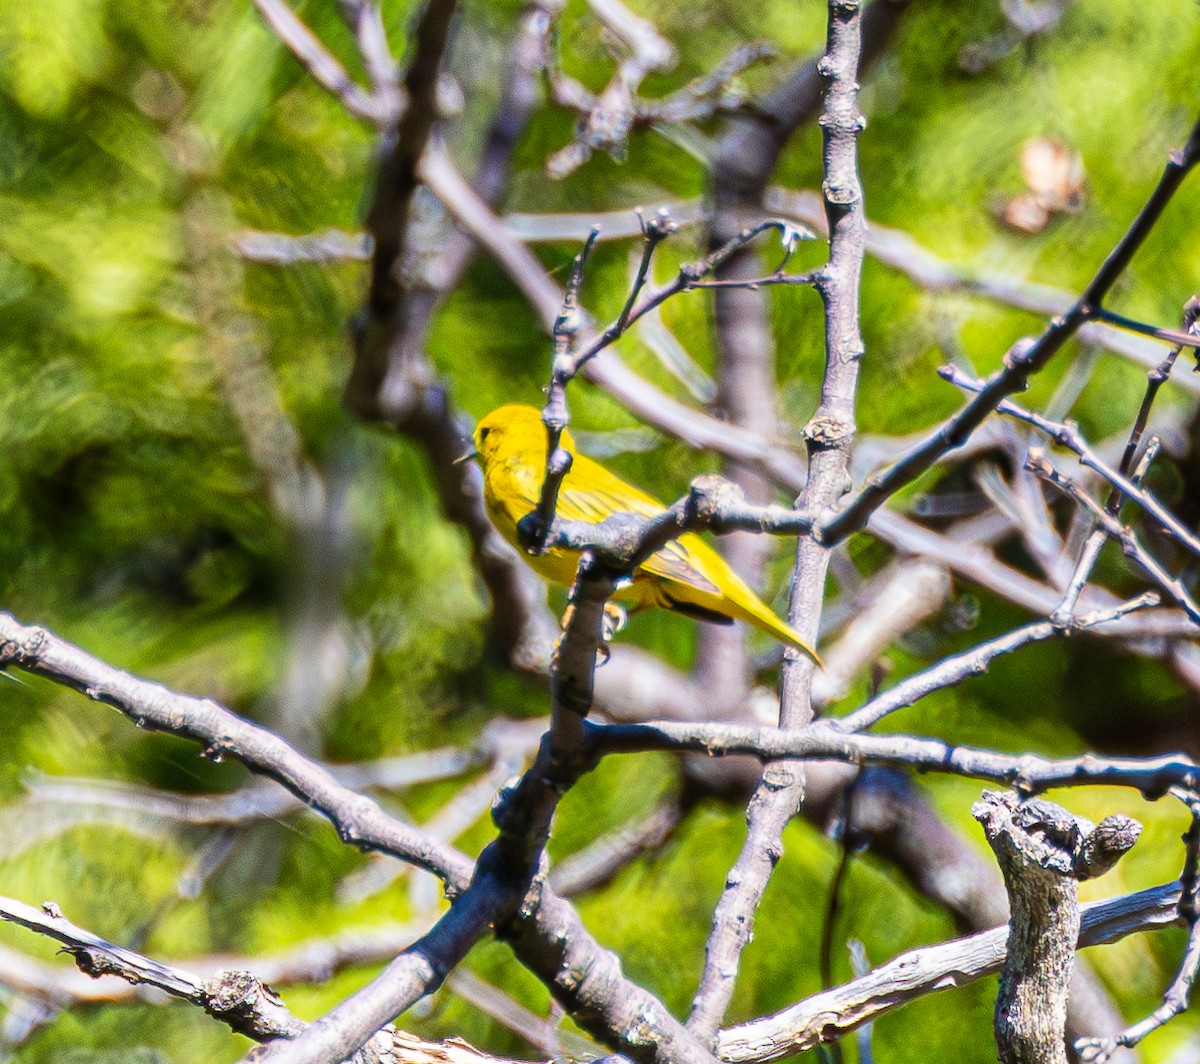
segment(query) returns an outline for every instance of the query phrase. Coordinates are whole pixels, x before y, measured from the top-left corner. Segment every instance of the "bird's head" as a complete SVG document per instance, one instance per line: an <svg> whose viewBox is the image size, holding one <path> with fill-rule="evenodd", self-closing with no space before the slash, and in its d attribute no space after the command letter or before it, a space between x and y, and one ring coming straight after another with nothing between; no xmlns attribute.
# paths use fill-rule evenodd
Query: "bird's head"
<svg viewBox="0 0 1200 1064"><path fill-rule="evenodd" d="M536 465L544 465L546 452L546 429L539 409L521 404L509 404L497 408L480 420L475 429L474 440L476 451L485 469L494 461L503 461L516 455ZM563 445L571 449L569 434L564 431Z"/></svg>

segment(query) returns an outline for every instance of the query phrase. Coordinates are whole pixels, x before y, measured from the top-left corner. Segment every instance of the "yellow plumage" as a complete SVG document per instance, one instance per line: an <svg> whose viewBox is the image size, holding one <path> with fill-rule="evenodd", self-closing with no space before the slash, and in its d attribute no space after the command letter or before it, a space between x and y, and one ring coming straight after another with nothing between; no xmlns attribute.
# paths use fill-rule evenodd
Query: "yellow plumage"
<svg viewBox="0 0 1200 1064"><path fill-rule="evenodd" d="M634 571L630 585L621 588L613 598L634 608L658 606L719 623L742 619L801 651L819 663L819 657L801 636L774 614L716 552L698 536L688 532L663 547ZM530 406L511 404L495 409L478 423L474 440L483 471L486 505L490 518L504 537L520 550L516 524L538 505L545 468L547 438L540 411ZM556 513L565 520L598 523L615 513L625 512L647 517L661 513L666 507L653 497L628 484L596 462L577 452L569 432L564 431L560 445L574 456L572 465L561 486ZM576 576L579 552L553 549L542 555L521 554L541 576L568 587Z"/></svg>

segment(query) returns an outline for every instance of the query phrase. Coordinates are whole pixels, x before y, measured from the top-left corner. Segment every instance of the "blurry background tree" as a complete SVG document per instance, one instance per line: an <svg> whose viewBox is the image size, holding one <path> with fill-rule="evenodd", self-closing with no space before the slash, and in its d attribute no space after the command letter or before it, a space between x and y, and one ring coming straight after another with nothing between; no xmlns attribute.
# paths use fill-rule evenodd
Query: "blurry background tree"
<svg viewBox="0 0 1200 1064"><path fill-rule="evenodd" d="M373 342L363 307L378 136L399 107L383 39L409 58L416 7L314 0L290 12L276 0L2 1L0 17L0 606L131 672L214 699L268 725L310 756L353 766L345 780L473 855L493 836L487 812L498 786L532 757L544 715L549 616L456 503L451 430L439 401L476 418L506 400L541 404L558 293L591 226L603 228L585 275L583 305L602 324L619 314L641 254L637 220L664 205L683 228L659 249L658 280L707 251L706 203L728 237L758 208L818 230L822 178L817 86L804 67L824 47L825 4L705 2L466 3L453 19L437 94L440 116L414 195L401 268L411 292L404 372L392 392L350 388L348 322L361 352ZM962 393L934 372L945 361L980 375L1080 291L1125 229L1194 119L1200 26L1190 2L879 3L861 105L870 122L858 159L870 219L855 476L860 479L961 405ZM231 954L280 984L295 1015L321 1016L431 922L443 903L433 877L353 850L239 766L196 758L194 742L141 732L42 679L0 674L0 893L35 904L51 898L79 925L158 958ZM816 695L832 714L857 706L872 689L1054 609L1088 528L1021 467L1034 433L992 418L970 448L902 494L886 523L834 553L821 638L829 666ZM791 822L727 1018L738 1022L781 1007L853 975L852 941L869 963L1003 919L1003 898L969 809L981 788L969 779L878 774L847 802L847 773L813 766L806 819ZM677 418L614 360L685 405L743 423L773 443L785 475L818 398L824 351L821 302L807 287L678 295L628 333L570 393L580 447L663 499L677 498L696 474L723 467L757 498L790 501L795 492L704 449L708 422ZM605 762L566 796L549 846L561 889L632 978L684 1015L701 971L713 907L742 842L751 767L659 754ZM1142 632L1138 639L1059 639L996 661L990 673L903 710L890 727L1011 752L1200 753L1195 718L1200 662L1190 641ZM196 1009L102 991L53 958L53 943L0 926L1 1041L13 1061L236 1061L247 1044ZM599 680L598 707L613 716L771 719L779 653L767 640L653 612L634 617ZM461 1036L504 1056L581 1055L589 1045L504 945L485 939L445 986L402 1020L423 1037ZM1115 461L1164 344L1090 325L1021 400L1059 420L1069 415ZM870 1034L877 1059L991 1060L992 980L983 980L884 1016ZM1121 311L1169 327L1200 282L1200 196L1185 188L1120 281ZM1177 962L1183 938L1174 930L1094 950L1072 1030L1152 1011ZM1106 788L1063 798L1092 820L1121 809L1147 825L1140 847L1094 891L1105 896L1174 879L1185 812ZM1197 520L1197 382L1187 352L1152 413L1163 448L1148 481L1189 527ZM791 545L761 536L727 548L783 614ZM1200 1028L1187 1016L1138 1048L1147 1062L1195 1059ZM1095 580L1126 596L1146 586L1111 544L1100 553ZM462 170L506 221L497 228L456 188ZM1200 573L1161 535L1154 543L1190 588ZM289 951L332 939L345 955L300 964ZM775 244L729 268L769 274L782 255ZM789 270L824 263L824 239L800 245ZM474 259L455 220L489 245Z"/></svg>

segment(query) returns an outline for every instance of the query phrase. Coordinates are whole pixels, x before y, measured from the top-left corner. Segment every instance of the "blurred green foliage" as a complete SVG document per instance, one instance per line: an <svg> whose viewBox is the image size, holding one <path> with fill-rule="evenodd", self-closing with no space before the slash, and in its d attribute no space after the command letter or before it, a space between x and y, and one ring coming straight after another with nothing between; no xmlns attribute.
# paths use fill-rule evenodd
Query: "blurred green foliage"
<svg viewBox="0 0 1200 1064"><path fill-rule="evenodd" d="M297 234L358 226L371 179L373 137L305 74L242 0L0 0L0 608L48 626L107 661L289 729L278 704L305 584L317 580L275 491L294 457L346 485L349 557L331 593L342 614L341 682L306 745L328 759L355 760L472 741L492 716L544 713L544 694L509 673L487 640L488 604L471 568L465 535L443 520L419 450L351 421L338 402L347 363L346 325L361 301L365 270L357 263L281 267L241 263L229 248L242 228ZM1078 289L1121 233L1195 113L1196 9L1185 0L1068 3L1060 26L968 76L957 55L1003 26L996 4L917 0L863 93L862 175L870 214L959 265ZM34 903L53 898L78 923L157 955L266 954L343 929L405 919L423 894L401 882L366 901L339 901L339 884L364 863L315 818L249 826L198 897L181 896L179 882L210 833L26 798L26 786L42 777L77 776L204 793L246 785L244 770L199 759L192 743L139 733L114 713L41 681L0 676L0 892ZM1012 751L1197 749L1194 700L1159 664L1079 639L1027 649L980 678L901 713L889 726ZM692 995L713 905L743 836L741 810L705 800L664 848L581 901L583 917L632 975L684 1012ZM914 433L955 408L959 396L932 371L949 356L988 371L1035 319L967 296L930 293L872 262L864 275L863 432ZM457 405L475 417L506 400L537 401L549 356L535 319L499 267L481 258L435 320L429 350ZM639 134L622 162L598 155L562 182L548 181L543 163L571 137L572 117L543 105L518 146L509 210L590 212L694 198L706 189L705 166L669 136ZM797 822L761 913L731 1018L747 1019L819 989L817 943L838 846ZM19 1064L234 1061L246 1044L190 1007L122 1006L67 1010L11 1052ZM679 67L647 81L646 92L662 95L707 72L739 41L770 40L781 59L744 75L750 93L768 91L789 63L821 48L823 3L642 0L632 4L680 47ZM888 866L867 855L852 863L834 942L859 937L873 963L955 933L948 917L925 902ZM991 1060L989 982L927 999L876 1024L876 1059ZM1190 185L1177 199L1117 291L1120 309L1167 324L1200 283L1200 189ZM679 787L669 758L608 762L566 798L551 849L556 859L638 816ZM467 104L446 134L467 170L495 103L519 3L466 2L449 59ZM1030 136L1054 136L1083 157L1085 206L1031 235L1000 226L995 210L1023 188L1017 154ZM814 406L822 341L820 304L811 291L771 291L784 417L798 427ZM1180 819L1175 810L1108 790L1063 799L1094 818L1119 808L1147 822L1143 843L1096 892L1136 889L1176 875ZM1098 969L1130 1018L1151 1009L1179 954L1179 937L1158 934L1091 952ZM958 614L979 613L972 627L939 617L890 655L895 676L1022 621L1017 610L960 585ZM1139 403L1144 372L1105 353L1071 414L1098 437L1121 430ZM403 1022L426 1036L462 1035L498 1053L533 1054L522 1040L445 989ZM613 456L614 469L668 498L715 460L650 435L651 447ZM558 33L562 67L596 90L609 79L613 58L585 3L571 0ZM619 311L629 278L629 244L601 245L589 269L584 297L599 319ZM711 303L695 293L664 307L664 318L702 369L713 372ZM498 943L480 944L470 965L545 1015L548 995ZM634 422L613 400L579 384L572 393L575 424L600 447ZM622 636L686 666L694 640L691 621L647 614ZM355 48L332 0L306 0L299 14L355 75ZM367 978L361 969L285 994L298 1015L317 1016ZM820 184L819 133L798 133L776 176L787 187ZM922 781L943 816L977 839L968 811L980 787L969 780ZM635 332L619 345L629 363L664 389L686 396ZM425 821L457 788L447 783L386 799L395 810ZM19 929L0 925L0 942L57 964L52 945ZM1164 1060L1196 1024L1183 1020L1145 1044L1146 1060ZM402 53L412 5L388 0L384 13L394 47ZM660 272L700 251L692 232L664 248ZM576 249L566 243L537 250L561 280ZM1063 375L1064 358L1033 383L1031 401L1045 401ZM861 539L850 555L866 574L887 554ZM1167 463L1158 475L1177 498L1195 475ZM1136 587L1115 551L1100 572L1120 586ZM781 545L768 595L781 603L788 561ZM485 817L459 843L475 851L490 838ZM821 261L820 242L801 248L798 267ZM834 975L851 974L839 945Z"/></svg>

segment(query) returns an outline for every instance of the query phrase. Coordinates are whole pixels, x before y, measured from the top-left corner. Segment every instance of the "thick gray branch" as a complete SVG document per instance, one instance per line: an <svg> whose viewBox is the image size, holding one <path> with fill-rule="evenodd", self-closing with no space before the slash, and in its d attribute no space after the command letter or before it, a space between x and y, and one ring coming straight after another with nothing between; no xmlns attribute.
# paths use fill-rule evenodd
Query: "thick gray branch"
<svg viewBox="0 0 1200 1064"><path fill-rule="evenodd" d="M836 1039L868 1021L920 996L965 985L1000 970L1006 955L1007 927L998 927L962 939L905 953L847 984L804 1000L776 1014L728 1028L721 1033L719 1048L722 1060L741 1064L771 1062ZM1113 941L1139 931L1170 926L1178 922L1179 884L1174 884L1083 906L1078 946L1083 947Z"/></svg>
<svg viewBox="0 0 1200 1064"><path fill-rule="evenodd" d="M1037 798L1022 802L1015 794L986 792L973 809L998 860L1004 877L1011 911L1006 955L995 1011L995 1034L1002 1064L1067 1064L1065 1025L1073 960L1080 929L1078 880L1102 874L1134 844L1142 828L1127 817L1109 817L1098 827L1079 820L1054 803Z"/></svg>

